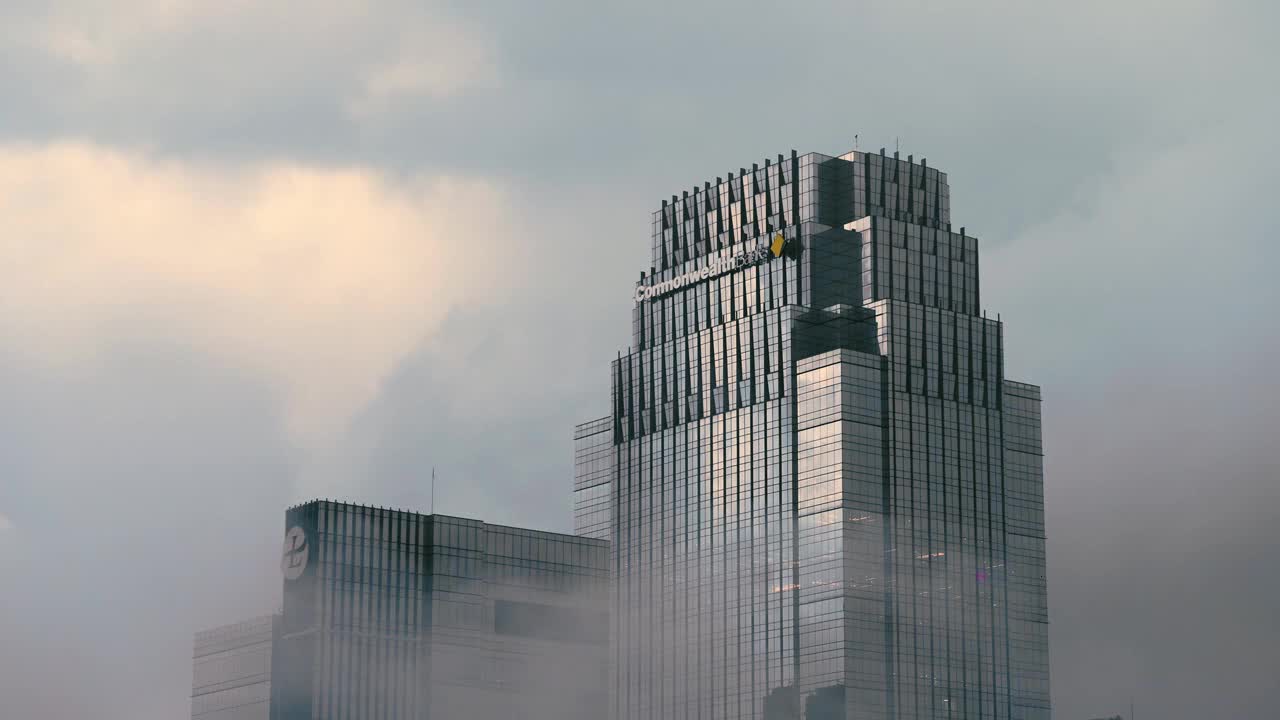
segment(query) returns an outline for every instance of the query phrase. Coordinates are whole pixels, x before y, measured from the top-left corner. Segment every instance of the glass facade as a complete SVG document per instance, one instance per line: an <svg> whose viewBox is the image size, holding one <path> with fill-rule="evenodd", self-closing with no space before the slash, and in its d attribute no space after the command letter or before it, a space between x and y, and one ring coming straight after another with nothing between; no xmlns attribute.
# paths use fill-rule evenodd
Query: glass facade
<svg viewBox="0 0 1280 720"><path fill-rule="evenodd" d="M196 633L194 640L191 720L268 720L271 683L271 660L273 633L278 616L265 616Z"/></svg>
<svg viewBox="0 0 1280 720"><path fill-rule="evenodd" d="M576 426L574 435L575 447L574 508L576 534L606 540L610 539L611 526L610 482L612 478L614 454L612 417L605 417Z"/></svg>
<svg viewBox="0 0 1280 720"><path fill-rule="evenodd" d="M596 539L493 525L474 520L320 501L288 509L282 567L285 573L284 606L275 658L272 717L276 720L443 718L542 718L596 720L607 711L608 545Z"/></svg>
<svg viewBox="0 0 1280 720"><path fill-rule="evenodd" d="M651 265L636 285L632 347L613 363L612 413L576 429L575 506L579 532L613 539L613 650L611 714L621 719L716 718L942 718L1045 719L1049 717L1042 475L1038 388L1003 378L1002 324L980 312L977 241L951 225L947 176L926 163L871 153L784 155L665 200L653 216Z"/></svg>

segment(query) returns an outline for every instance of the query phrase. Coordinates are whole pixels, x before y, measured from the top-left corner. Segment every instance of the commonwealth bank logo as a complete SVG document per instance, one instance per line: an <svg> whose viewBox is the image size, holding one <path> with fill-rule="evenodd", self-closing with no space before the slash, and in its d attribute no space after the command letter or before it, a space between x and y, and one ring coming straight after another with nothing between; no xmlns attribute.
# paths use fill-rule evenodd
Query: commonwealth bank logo
<svg viewBox="0 0 1280 720"><path fill-rule="evenodd" d="M769 249L773 257L781 257L783 253L787 248L788 242L782 233L777 233L770 244Z"/></svg>
<svg viewBox="0 0 1280 720"><path fill-rule="evenodd" d="M302 575L306 567L309 555L309 546L305 531L301 527L293 526L286 534L283 546L281 565L282 572L287 580L296 580Z"/></svg>
<svg viewBox="0 0 1280 720"><path fill-rule="evenodd" d="M777 232L770 241L758 240L753 248L738 251L735 255L725 251L711 255L706 263L697 269L648 285L637 285L633 298L636 304L652 299L683 288L692 284L766 262L787 255L794 257L796 253L791 252L792 242L788 240L782 232Z"/></svg>

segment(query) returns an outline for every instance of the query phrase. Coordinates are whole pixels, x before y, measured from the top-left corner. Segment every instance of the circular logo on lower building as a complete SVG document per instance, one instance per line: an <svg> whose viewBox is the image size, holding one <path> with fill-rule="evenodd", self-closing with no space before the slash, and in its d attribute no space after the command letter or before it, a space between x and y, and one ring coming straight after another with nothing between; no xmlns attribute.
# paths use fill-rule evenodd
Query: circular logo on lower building
<svg viewBox="0 0 1280 720"><path fill-rule="evenodd" d="M295 526L288 530L284 541L281 564L282 572L287 580L296 580L302 575L306 567L309 555L309 546L305 531L301 527Z"/></svg>

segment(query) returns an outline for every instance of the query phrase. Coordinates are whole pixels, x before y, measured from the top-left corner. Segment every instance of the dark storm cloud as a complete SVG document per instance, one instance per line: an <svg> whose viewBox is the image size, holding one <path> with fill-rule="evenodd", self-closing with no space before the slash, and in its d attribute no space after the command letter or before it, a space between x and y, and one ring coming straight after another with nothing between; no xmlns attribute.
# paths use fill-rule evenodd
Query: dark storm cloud
<svg viewBox="0 0 1280 720"><path fill-rule="evenodd" d="M380 13L356 12L331 3L308 9L257 10L234 3L223 13L122 13L124 21L65 13L54 23L35 10L11 11L44 33L6 46L11 58L0 82L18 100L0 120L0 130L21 138L75 135L221 161L283 156L372 163L393 168L458 168L557 180L569 177L642 178L656 197L789 147L838 151L851 147L857 132L864 148L890 147L901 135L904 150L968 178L984 191L958 197L996 242L1061 205L1087 177L1110 170L1119 149L1150 146L1153 137L1195 130L1266 82L1262 12L1228 4L1159 5L1090 3L1034 8L995 2L952 7L929 3L752 7L650 3L632 7L562 2L419 7L385 5ZM352 111L376 69L403 59L458 76L457 83L398 95L364 113ZM35 92L32 78L46 78L58 92ZM1031 162L1047 171L1026 172Z"/></svg>
<svg viewBox="0 0 1280 720"><path fill-rule="evenodd" d="M570 526L571 424L606 412L607 363L629 338L629 284L647 263L648 215L663 197L780 151L826 151L901 146L951 175L953 219L982 240L984 305L1005 319L1010 377L1044 385L1054 713L1063 720L1124 712L1131 697L1145 718L1266 717L1279 638L1272 618L1279 474L1274 456L1277 398L1276 190L1277 54L1267 35L1280 19L1271 3L897 3L776 6L517 2L428 8L388 3L373 11L330 3L272 10L235 2L216 12L177 4L8 4L0 12L0 144L84 138L128 152L145 150L193 167L288 162L366 166L388 174L488 174L529 189L503 208L522 253L510 293L456 307L398 368L335 444L306 448L284 433L285 402L276 380L155 342L156 327L122 325L111 332L137 340L109 346L86 371L32 367L29 355L0 363L0 515L0 566L18 590L0 598L0 694L26 717L170 718L185 714L191 630L269 611L279 590L273 572L282 505L308 495L334 493L377 504L426 509L431 465L441 473L436 505L442 512L560 530ZM56 671L82 679L69 686L44 680Z"/></svg>
<svg viewBox="0 0 1280 720"><path fill-rule="evenodd" d="M1223 4L1144 5L1091 3L1034 8L995 2L949 6L916 2L858 6L844 3L767 7L649 3L628 8L562 2L442 5L386 4L379 13L354 11L332 3L301 9L233 4L225 12L120 12L124 20L67 12L50 22L43 11L10 11L43 33L7 47L12 60L0 74L0 85L22 100L0 119L0 131L26 138L69 134L209 159L288 157L367 162L394 168L457 168L557 180L569 177L642 178L656 196L791 147L837 151L851 147L856 132L865 148L890 147L902 136L904 152L931 156L936 165L969 176L985 191L961 197L997 239L1053 210L1086 178L1109 168L1117 149L1148 144L1150 136L1192 128L1265 80L1257 14ZM371 76L400 60L456 80L430 82L356 112ZM32 77L48 78L59 92L32 92ZM1031 160L1053 170L1027 174Z"/></svg>

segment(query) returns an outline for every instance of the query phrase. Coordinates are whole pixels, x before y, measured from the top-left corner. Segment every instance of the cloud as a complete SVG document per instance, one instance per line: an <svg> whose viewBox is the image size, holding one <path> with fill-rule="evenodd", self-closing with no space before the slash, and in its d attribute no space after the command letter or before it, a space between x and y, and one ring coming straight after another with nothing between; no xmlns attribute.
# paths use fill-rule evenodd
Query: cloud
<svg viewBox="0 0 1280 720"><path fill-rule="evenodd" d="M195 3L160 0L144 0L109 4L82 2L25 6L17 3L8 10L8 21L0 36L6 43L45 55L51 60L85 70L104 70L124 60L143 45L148 38L175 31L200 19Z"/></svg>
<svg viewBox="0 0 1280 720"><path fill-rule="evenodd" d="M1246 366L1280 331L1254 322L1257 313L1280 299L1267 274L1280 255L1271 238L1278 227L1273 215L1252 210L1265 205L1280 176L1272 159L1280 155L1280 146L1270 128L1280 116L1280 103L1262 98L1238 105L1235 115L1220 119L1191 137L1179 139L1152 151L1116 151L1104 171L1063 202L1056 213L1031 226L1005 246L988 250L983 256L984 303L1009 321L1009 361L1015 368L1034 365L1074 381L1144 366L1160 370L1183 368L1206 369L1222 361L1224 347L1240 351L1233 361ZM1080 348L1095 348L1116 354L1111 362L1078 363Z"/></svg>
<svg viewBox="0 0 1280 720"><path fill-rule="evenodd" d="M0 135L54 139L71 134L118 146L180 148L191 154L205 154L211 146L262 150L263 129L272 127L287 144L307 145L315 154L347 157L365 123L404 102L417 99L438 103L497 85L499 63L495 42L483 27L436 3L398 3L372 10L364 3L341 1L260 3L241 0L209 4L182 0L129 0L117 3L73 0L56 4L19 2L0 9L0 90L11 96L13 112L0 119Z"/></svg>
<svg viewBox="0 0 1280 720"><path fill-rule="evenodd" d="M11 521L7 516L0 512L0 531L8 530L13 529L13 525Z"/></svg>
<svg viewBox="0 0 1280 720"><path fill-rule="evenodd" d="M1167 140L1157 150L1117 151L1105 171L1004 247L986 250L981 261L984 305L1003 314L1008 373L1043 386L1050 613L1055 714L1074 717L1110 715L1134 698L1144 714L1165 717L1246 717L1260 714L1276 656L1275 643L1258 638L1257 628L1270 624L1277 578L1258 570L1276 550L1273 529L1280 518L1279 468L1272 445L1280 417L1280 388L1272 370L1280 359L1280 328L1271 317L1280 300L1270 275L1280 258L1274 242L1280 223L1264 209L1280 180L1280 147L1272 130L1280 114L1274 98L1261 96L1238 101L1233 111L1187 137ZM1171 678L1211 677L1216 695L1169 689Z"/></svg>
<svg viewBox="0 0 1280 720"><path fill-rule="evenodd" d="M421 99L439 101L466 90L496 87L499 83L499 71L485 38L477 32L464 26L457 27L429 26L406 32L393 52L384 60L372 64L365 69L359 91L348 98L347 111L358 120L393 110L401 102Z"/></svg>
<svg viewBox="0 0 1280 720"><path fill-rule="evenodd" d="M41 146L0 146L0 213L9 223L0 239L0 332L14 351L33 357L33 362L71 369L88 362L117 336L163 336L266 377L284 394L291 426L299 437L325 437L374 395L382 378L458 303L503 297L521 246L511 246L506 191L492 181L451 177L422 177L396 181L364 168L319 168L278 162L243 169L198 167L78 142ZM462 266L485 269L481 272L459 273Z"/></svg>
<svg viewBox="0 0 1280 720"><path fill-rule="evenodd" d="M1044 386L1055 709L1062 718L1109 715L1130 699L1165 717L1264 716L1277 644L1264 641L1276 579L1259 572L1274 552L1276 385L1275 263L1276 103L1265 89L1276 65L1277 3L1079 3L1054 9L989 0L954 7L914 0L876 5L820 3L736 12L727 3L617 4L503 2L463 5L340 2L14 1L0 7L0 404L0 506L18 529L2 535L0 569L21 590L0 607L0 691L19 717L170 717L185 712L189 631L271 609L281 506L331 471L347 498L425 508L430 466L439 466L438 509L524 525L568 526L569 425L607 411L607 362L629 337L627 288L647 262L648 214L663 196L789 147L818 151L901 145L951 175L955 220L982 239L984 305L1005 318L1009 374ZM71 690L42 680L68 674L85 680Z"/></svg>
<svg viewBox="0 0 1280 720"><path fill-rule="evenodd" d="M0 503L18 529L0 533L0 577L6 578L0 606L0 689L6 718L75 718L94 714L106 718L172 718L189 712L191 631L267 612L277 606L279 587L278 554L283 508L291 498L299 470L276 403L262 380L160 337L116 338L110 348L73 373L59 373L19 360L5 343L0 350ZM82 678L74 690L56 679L70 675Z"/></svg>

